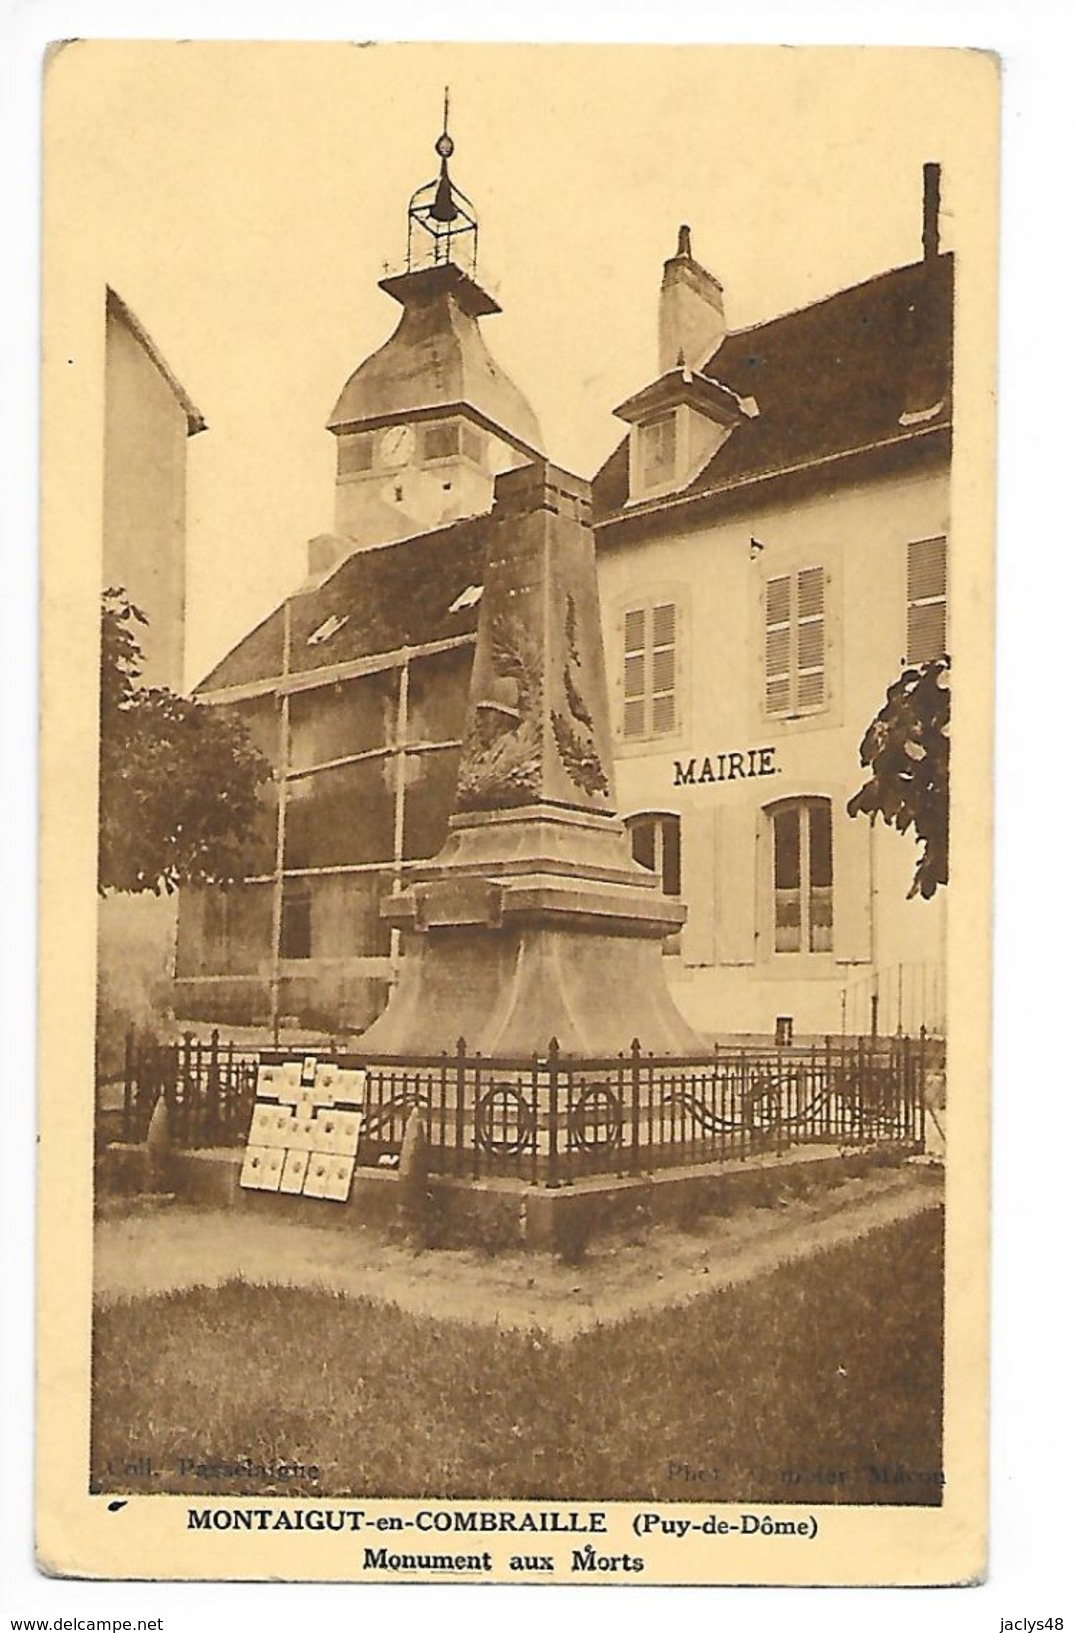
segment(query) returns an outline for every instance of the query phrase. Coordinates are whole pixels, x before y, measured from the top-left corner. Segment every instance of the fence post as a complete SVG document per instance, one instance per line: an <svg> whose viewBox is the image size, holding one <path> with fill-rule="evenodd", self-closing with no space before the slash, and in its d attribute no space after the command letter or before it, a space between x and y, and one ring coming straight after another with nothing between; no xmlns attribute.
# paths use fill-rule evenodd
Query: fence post
<svg viewBox="0 0 1075 1633"><path fill-rule="evenodd" d="M815 1119L815 1135L818 1131L817 1125L821 1118L821 1108L824 1107L824 1137L827 1143L833 1132L835 1102L832 1072L832 1043L831 1036L826 1034L824 1041L825 1045L824 1062L824 1099L817 1098L818 1113Z"/></svg>
<svg viewBox="0 0 1075 1633"><path fill-rule="evenodd" d="M229 1038L226 1048L226 1056L222 1075L223 1093L222 1110L224 1126L224 1140L231 1145L237 1131L238 1115L238 1088L234 1055L234 1040Z"/></svg>
<svg viewBox="0 0 1075 1633"><path fill-rule="evenodd" d="M713 1084L713 1107L715 1123L717 1156L723 1163L727 1157L728 1115L727 1074L720 1071L720 1043L714 1043Z"/></svg>
<svg viewBox="0 0 1075 1633"><path fill-rule="evenodd" d="M213 1028L211 1035L206 1079L204 1127L206 1143L212 1145L216 1143L220 1121L220 1085L218 1056L219 1052L219 1029Z"/></svg>
<svg viewBox="0 0 1075 1633"><path fill-rule="evenodd" d="M479 1137L479 1114L482 1084L481 1079L481 1054L476 1053L473 1060L474 1078L473 1132L472 1176L476 1179L480 1176L481 1164L481 1147Z"/></svg>
<svg viewBox="0 0 1075 1633"><path fill-rule="evenodd" d="M176 1114L173 1127L177 1129L182 1145L189 1145L190 1095L190 1079L193 1045L193 1036L189 1031L184 1033L176 1049L174 1073L169 1072L168 1077L172 1078L173 1108Z"/></svg>
<svg viewBox="0 0 1075 1633"><path fill-rule="evenodd" d="M920 1027L918 1059L918 1082L915 1106L914 1135L920 1152L925 1150L925 1120L926 1108L925 1103L927 1068L927 1029L924 1021Z"/></svg>
<svg viewBox="0 0 1075 1633"><path fill-rule="evenodd" d="M559 1049L558 1040L554 1037L549 1041L548 1054L549 1099L549 1150L548 1183L549 1187L559 1186Z"/></svg>
<svg viewBox="0 0 1075 1633"><path fill-rule="evenodd" d="M161 1062L162 1050L152 1037L143 1034L135 1039L135 1127L137 1138L143 1138L159 1092L163 1091L167 1080Z"/></svg>
<svg viewBox="0 0 1075 1633"><path fill-rule="evenodd" d="M457 1174L463 1172L463 1153L465 1133L465 1109L466 1075L465 1061L466 1049L465 1039L461 1036L457 1039L456 1050L455 1087L455 1144L453 1170Z"/></svg>
<svg viewBox="0 0 1075 1633"><path fill-rule="evenodd" d="M796 1139L800 1142L813 1139L816 1133L816 1100L818 1076L817 1061L817 1044L813 1042L810 1049L809 1072L804 1095L801 1074L799 1080L799 1088L796 1121Z"/></svg>
<svg viewBox="0 0 1075 1633"><path fill-rule="evenodd" d="M192 1126L188 1120L188 1144L197 1145L202 1143L201 1137L204 1129L204 1114L205 1098L203 1076L205 1045L203 1039L199 1038L195 1040L196 1053L194 1057L193 1082L193 1091L191 1105Z"/></svg>
<svg viewBox="0 0 1075 1633"><path fill-rule="evenodd" d="M640 1148L640 1068L641 1046L640 1041L636 1036L630 1044L630 1097L631 1140L630 1173L637 1174L641 1171Z"/></svg>

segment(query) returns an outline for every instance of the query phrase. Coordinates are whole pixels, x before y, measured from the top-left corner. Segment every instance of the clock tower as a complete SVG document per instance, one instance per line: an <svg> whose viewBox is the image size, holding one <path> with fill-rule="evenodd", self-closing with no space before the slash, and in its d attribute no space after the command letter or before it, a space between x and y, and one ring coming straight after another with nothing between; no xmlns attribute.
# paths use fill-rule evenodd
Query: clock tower
<svg viewBox="0 0 1075 1633"><path fill-rule="evenodd" d="M320 555L310 568L326 571L347 553L425 532L491 508L495 476L542 456L541 432L528 402L491 356L478 322L501 309L477 280L478 219L473 206L450 177L448 162L455 148L447 129L447 95L444 128L436 143L440 173L412 196L408 209L407 257L404 269L381 280L379 287L403 308L396 328L387 342L360 365L346 382L327 424L337 441L335 539L315 541Z"/></svg>

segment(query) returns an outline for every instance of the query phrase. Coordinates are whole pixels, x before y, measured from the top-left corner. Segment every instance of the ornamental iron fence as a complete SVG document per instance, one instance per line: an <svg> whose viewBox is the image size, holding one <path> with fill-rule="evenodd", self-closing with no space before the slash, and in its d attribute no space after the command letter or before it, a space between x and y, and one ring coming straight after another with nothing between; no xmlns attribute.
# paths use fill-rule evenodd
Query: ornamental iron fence
<svg viewBox="0 0 1075 1633"><path fill-rule="evenodd" d="M172 1141L182 1147L230 1146L244 1143L255 1098L259 1064L259 1053L222 1040L215 1029L207 1040L186 1034L177 1040L166 1042L129 1032L126 1039L122 1114L123 1140L144 1141L157 1099L163 1094L170 1113L169 1122Z"/></svg>
<svg viewBox="0 0 1075 1633"><path fill-rule="evenodd" d="M316 1060L347 1076L349 1096L361 1111L360 1166L391 1164L398 1157L408 1116L416 1105L423 1111L431 1171L461 1177L510 1176L553 1187L595 1174L633 1175L671 1167L731 1161L808 1144L844 1150L892 1143L919 1151L924 1146L924 1087L930 1044L927 1038L840 1038L809 1047L715 1048L709 1056L684 1058L644 1054L637 1040L615 1057L593 1059L563 1054L554 1038L544 1055L527 1058L472 1055L461 1038L453 1055L374 1060L354 1052L313 1053L309 1048L252 1051L221 1042L216 1031L207 1041L188 1036L169 1044L128 1041L123 1114L124 1138L144 1139L158 1094L167 1098L173 1142L183 1147L244 1144L263 1068Z"/></svg>

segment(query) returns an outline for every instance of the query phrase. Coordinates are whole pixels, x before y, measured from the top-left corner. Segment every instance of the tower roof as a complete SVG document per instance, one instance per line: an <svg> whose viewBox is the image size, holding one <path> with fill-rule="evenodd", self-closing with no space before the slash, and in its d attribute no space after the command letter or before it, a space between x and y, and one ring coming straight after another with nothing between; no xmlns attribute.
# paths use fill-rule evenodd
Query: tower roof
<svg viewBox="0 0 1075 1633"><path fill-rule="evenodd" d="M336 433L410 415L469 410L515 445L530 453L541 452L542 437L538 421L525 397L494 360L478 327L478 311L486 310L484 293L463 270L451 262L385 280L381 286L404 306L398 326L387 342L357 367L345 385L328 419L328 428Z"/></svg>

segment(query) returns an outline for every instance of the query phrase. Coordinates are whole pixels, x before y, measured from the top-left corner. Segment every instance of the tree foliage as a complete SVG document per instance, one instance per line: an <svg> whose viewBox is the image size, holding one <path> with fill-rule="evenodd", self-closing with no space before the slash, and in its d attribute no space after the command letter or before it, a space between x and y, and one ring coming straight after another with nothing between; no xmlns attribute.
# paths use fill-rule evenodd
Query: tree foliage
<svg viewBox="0 0 1075 1633"><path fill-rule="evenodd" d="M139 683L144 659L136 630L148 620L121 589L108 589L102 597L100 690L99 840L98 891L171 893L184 883L226 884L244 875L243 852L258 811L258 788L272 772L267 760L252 746L240 721L220 710L160 687L144 687Z"/></svg>
<svg viewBox="0 0 1075 1633"><path fill-rule="evenodd" d="M946 656L906 670L888 689L885 703L868 728L860 746L860 764L873 773L847 805L849 815L868 814L873 821L878 817L902 833L911 828L921 848L908 897L932 898L939 886L949 882L949 783L950 661Z"/></svg>

